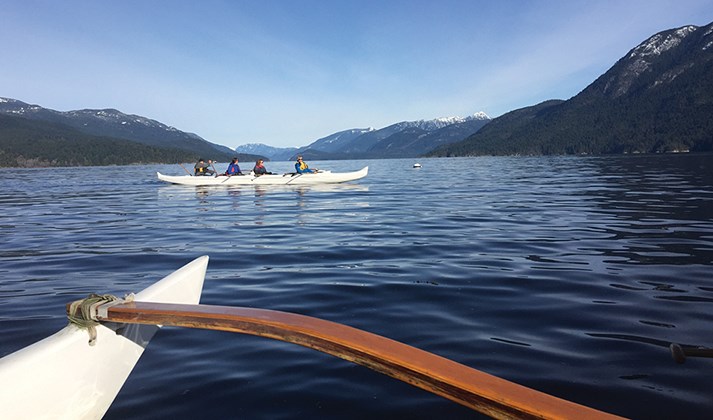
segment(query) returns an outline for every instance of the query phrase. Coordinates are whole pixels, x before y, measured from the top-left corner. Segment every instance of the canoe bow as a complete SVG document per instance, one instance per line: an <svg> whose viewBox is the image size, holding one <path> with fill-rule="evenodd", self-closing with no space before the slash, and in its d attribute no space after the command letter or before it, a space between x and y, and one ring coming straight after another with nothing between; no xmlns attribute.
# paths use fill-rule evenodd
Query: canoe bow
<svg viewBox="0 0 713 420"><path fill-rule="evenodd" d="M58 420L99 419L103 417L159 327L154 324L143 325L107 324L96 327L97 338L95 346L90 346L87 332L70 325L39 341L0 358L0 418L7 419ZM199 303L209 258L203 255L136 294L136 300L167 303L194 304Z"/></svg>

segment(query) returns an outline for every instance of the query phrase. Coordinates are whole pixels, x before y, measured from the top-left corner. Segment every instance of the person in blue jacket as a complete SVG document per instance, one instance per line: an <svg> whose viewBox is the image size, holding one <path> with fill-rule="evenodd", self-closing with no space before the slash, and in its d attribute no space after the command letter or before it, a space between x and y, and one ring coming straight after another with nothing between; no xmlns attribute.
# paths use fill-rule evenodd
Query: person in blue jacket
<svg viewBox="0 0 713 420"><path fill-rule="evenodd" d="M319 171L316 169L310 169L307 164L307 163L303 161L302 156L297 155L297 160L295 164L295 168L296 172L300 174L307 173L315 173Z"/></svg>
<svg viewBox="0 0 713 420"><path fill-rule="evenodd" d="M228 167L226 173L225 171L225 175L229 176L238 175L243 175L240 168L238 164L238 158L234 157Z"/></svg>

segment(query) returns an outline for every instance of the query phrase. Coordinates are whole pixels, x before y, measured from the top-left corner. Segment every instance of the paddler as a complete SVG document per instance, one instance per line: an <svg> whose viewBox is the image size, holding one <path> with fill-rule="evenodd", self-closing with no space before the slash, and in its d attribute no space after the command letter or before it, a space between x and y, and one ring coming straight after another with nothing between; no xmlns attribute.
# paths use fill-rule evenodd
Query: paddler
<svg viewBox="0 0 713 420"><path fill-rule="evenodd" d="M262 159L258 159L253 169L253 173L257 176L268 174L273 174L270 172L268 172L264 165L264 160Z"/></svg>
<svg viewBox="0 0 713 420"><path fill-rule="evenodd" d="M215 171L210 168L210 165L212 165L212 161L208 159L208 163L206 163L203 158L199 158L198 162L194 166L194 175L197 176L214 175Z"/></svg>
<svg viewBox="0 0 713 420"><path fill-rule="evenodd" d="M228 167L225 173L225 175L229 176L238 175L243 175L240 168L238 164L238 158L234 157Z"/></svg>
<svg viewBox="0 0 713 420"><path fill-rule="evenodd" d="M307 163L303 161L303 159L301 155L297 155L297 160L295 164L295 168L296 172L300 174L307 173L315 173L319 171L316 169L310 169L307 164Z"/></svg>

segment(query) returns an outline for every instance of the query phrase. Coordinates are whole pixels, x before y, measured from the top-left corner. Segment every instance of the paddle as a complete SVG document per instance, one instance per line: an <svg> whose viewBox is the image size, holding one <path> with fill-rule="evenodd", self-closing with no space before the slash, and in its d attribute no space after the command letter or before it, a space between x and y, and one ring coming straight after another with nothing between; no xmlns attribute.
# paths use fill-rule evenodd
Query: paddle
<svg viewBox="0 0 713 420"><path fill-rule="evenodd" d="M113 302L94 308L92 318L99 321L176 326L234 332L265 337L296 344L323 352L366 367L441 396L495 418L554 418L577 419L614 419L619 417L549 395L488 374L439 356L381 336L341 324L302 315L261 309L205 305L195 305L140 302L121 303Z"/></svg>
<svg viewBox="0 0 713 420"><path fill-rule="evenodd" d="M294 180L298 178L304 174L301 173L297 173L293 175L290 180L285 183L285 185L290 183Z"/></svg>
<svg viewBox="0 0 713 420"><path fill-rule="evenodd" d="M687 356L690 357L702 357L713 358L713 349L707 348L697 347L683 347L675 343L670 343L670 350L673 358L677 363L682 364L685 362Z"/></svg>
<svg viewBox="0 0 713 420"><path fill-rule="evenodd" d="M191 174L180 162L179 164L184 170L185 171L187 172L189 176L193 176L193 174Z"/></svg>
<svg viewBox="0 0 713 420"><path fill-rule="evenodd" d="M217 171L213 164L212 160L211 159L210 164L214 172L214 176L217 177L218 175Z"/></svg>

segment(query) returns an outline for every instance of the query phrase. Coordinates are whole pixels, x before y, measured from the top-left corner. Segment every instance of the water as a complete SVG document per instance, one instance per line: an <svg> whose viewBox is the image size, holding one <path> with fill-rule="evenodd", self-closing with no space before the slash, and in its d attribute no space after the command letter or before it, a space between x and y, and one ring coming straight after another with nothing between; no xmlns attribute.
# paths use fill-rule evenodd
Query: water
<svg viewBox="0 0 713 420"><path fill-rule="evenodd" d="M392 338L515 382L598 409L633 418L705 418L713 411L710 379L713 374L713 359L691 358L683 365L674 364L667 347L670 342L713 347L713 281L713 155L667 155L663 156L422 159L423 169L412 169L413 160L309 162L314 166L341 172L370 165L369 177L352 184L306 187L184 187L158 183L154 171L180 175L180 166L122 167L0 170L0 355L8 354L64 327L64 304L93 292L121 294L138 291L201 254L211 256L201 303L262 308L294 312L339 322ZM468 409L359 366L297 346L257 337L166 327L157 334L105 418L346 418L480 418ZM290 164L277 162L266 166L274 172L288 171Z"/></svg>

